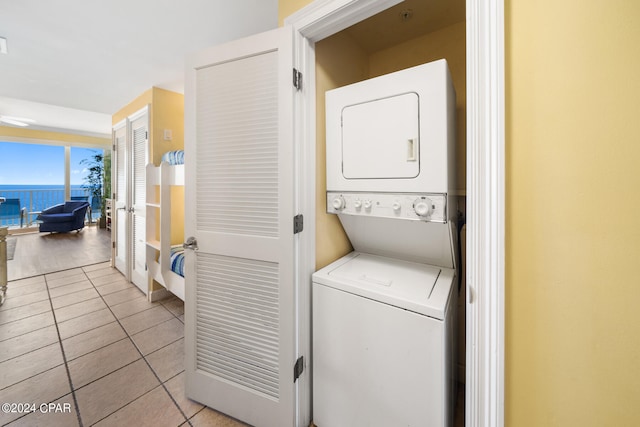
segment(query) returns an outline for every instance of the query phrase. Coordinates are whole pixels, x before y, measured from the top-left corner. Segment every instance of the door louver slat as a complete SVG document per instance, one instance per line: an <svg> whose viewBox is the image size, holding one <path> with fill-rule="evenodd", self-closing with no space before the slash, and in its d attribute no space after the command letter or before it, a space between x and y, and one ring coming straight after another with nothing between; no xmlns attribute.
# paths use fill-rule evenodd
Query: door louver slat
<svg viewBox="0 0 640 427"><path fill-rule="evenodd" d="M126 165L125 161L126 149L126 133L127 129L123 126L117 130L115 135L116 141L115 161L116 173L116 184L114 190L116 196L115 207L122 206L126 206L126 198L127 194L126 187ZM116 209L115 212L116 236L115 258L124 258L126 255L126 235L125 218L126 214L124 210Z"/></svg>
<svg viewBox="0 0 640 427"><path fill-rule="evenodd" d="M146 172L145 168L146 164L145 148L146 142L146 127L133 128L133 143L134 159L133 168L134 190L133 205L144 205L146 194Z"/></svg>
<svg viewBox="0 0 640 427"><path fill-rule="evenodd" d="M275 51L243 60L241 71L234 62L201 69L197 75L198 96L197 100L199 113L196 125L199 141L197 160L197 215L198 229L208 231L274 237L278 236L278 211L274 208L278 203L278 139L277 114L278 110L277 87L277 56ZM255 194L261 197L260 203L249 203ZM236 78L240 75L252 78ZM264 209L265 204L273 208Z"/></svg>
<svg viewBox="0 0 640 427"><path fill-rule="evenodd" d="M278 332L279 328L278 275L278 264L274 263L215 255L198 254L198 286L196 290L196 328L197 344L196 357L198 369L244 386L273 398L279 398L279 368L278 361L279 347Z"/></svg>

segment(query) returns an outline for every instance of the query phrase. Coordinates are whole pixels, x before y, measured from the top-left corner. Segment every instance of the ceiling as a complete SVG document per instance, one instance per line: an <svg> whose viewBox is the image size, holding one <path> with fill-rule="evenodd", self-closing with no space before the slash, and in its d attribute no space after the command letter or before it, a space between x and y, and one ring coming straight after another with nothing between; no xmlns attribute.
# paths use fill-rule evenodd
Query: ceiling
<svg viewBox="0 0 640 427"><path fill-rule="evenodd" d="M0 54L0 115L35 119L30 128L63 131L82 134L111 136L111 115L153 86L183 92L184 59L187 54L214 45L277 27L278 0L113 0L103 1L69 0L44 1L40 0L0 0L0 36L7 39L7 54Z"/></svg>
<svg viewBox="0 0 640 427"><path fill-rule="evenodd" d="M465 0L405 0L403 2L354 25L345 30L357 43L363 49L370 54L390 47L402 42L442 29L456 23L465 21Z"/></svg>

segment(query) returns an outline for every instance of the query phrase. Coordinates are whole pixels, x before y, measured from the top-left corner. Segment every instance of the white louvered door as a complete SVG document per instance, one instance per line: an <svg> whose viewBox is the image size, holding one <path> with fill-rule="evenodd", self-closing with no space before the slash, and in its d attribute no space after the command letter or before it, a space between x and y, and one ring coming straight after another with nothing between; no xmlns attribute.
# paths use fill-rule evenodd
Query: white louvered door
<svg viewBox="0 0 640 427"><path fill-rule="evenodd" d="M131 281L147 295L148 287L145 265L146 261L146 249L145 245L146 237L145 213L146 191L146 165L148 161L148 116L145 109L145 114L131 120L130 129L131 151L132 155L131 164L130 208L131 234Z"/></svg>
<svg viewBox="0 0 640 427"><path fill-rule="evenodd" d="M292 31L286 27L204 51L191 59L187 68L185 99L186 220L185 235L197 238L197 250L186 250L185 360L187 397L253 425L282 427L294 425L296 417L296 390L293 377L293 367L296 360L296 321L293 217L294 213L294 160L292 107L295 90L292 84Z"/></svg>
<svg viewBox="0 0 640 427"><path fill-rule="evenodd" d="M148 160L148 108L145 107L114 127L113 140L115 151L112 155L114 162L112 176L114 199L114 221L112 229L112 238L115 242L114 253L114 265L129 280L135 284L147 295L148 290L145 265L145 206L146 176L145 167Z"/></svg>
<svg viewBox="0 0 640 427"><path fill-rule="evenodd" d="M126 161L127 139L127 129L126 120L114 128L113 135L113 143L115 150L112 154L113 164L112 172L113 176L112 183L112 190L115 195L113 210L112 239L115 243L114 252L114 261L115 267L127 277L129 278L127 258L129 253L127 239L128 234L127 193L127 170Z"/></svg>

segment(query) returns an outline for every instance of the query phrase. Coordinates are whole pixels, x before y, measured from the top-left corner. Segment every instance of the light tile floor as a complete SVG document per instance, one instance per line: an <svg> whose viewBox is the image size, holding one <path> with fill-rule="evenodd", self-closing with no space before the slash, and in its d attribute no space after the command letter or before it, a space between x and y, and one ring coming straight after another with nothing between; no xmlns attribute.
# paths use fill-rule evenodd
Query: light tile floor
<svg viewBox="0 0 640 427"><path fill-rule="evenodd" d="M175 297L151 304L140 291L106 262L9 282L7 300L0 310L0 403L36 404L36 413L0 413L1 426L180 426L239 426L243 424L186 398L184 390L184 346L183 303ZM40 403L52 403L53 411L40 411Z"/></svg>

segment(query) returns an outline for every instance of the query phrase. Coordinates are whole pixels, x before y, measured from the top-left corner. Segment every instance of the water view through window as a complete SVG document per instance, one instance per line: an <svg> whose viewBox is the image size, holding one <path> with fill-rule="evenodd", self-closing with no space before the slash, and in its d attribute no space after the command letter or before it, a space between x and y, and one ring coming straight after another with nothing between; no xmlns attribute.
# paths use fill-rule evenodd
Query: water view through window
<svg viewBox="0 0 640 427"><path fill-rule="evenodd" d="M0 197L7 199L4 207L0 205L0 226L27 226L34 222L38 212L65 201L65 147L61 146L30 144L7 142L0 142ZM101 200L92 201L91 193L86 187L86 178L90 165L96 154L102 154L104 150L79 147L70 147L70 189L72 198L86 197L88 201L97 207L93 212L94 219L100 215L99 205Z"/></svg>

